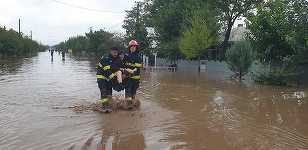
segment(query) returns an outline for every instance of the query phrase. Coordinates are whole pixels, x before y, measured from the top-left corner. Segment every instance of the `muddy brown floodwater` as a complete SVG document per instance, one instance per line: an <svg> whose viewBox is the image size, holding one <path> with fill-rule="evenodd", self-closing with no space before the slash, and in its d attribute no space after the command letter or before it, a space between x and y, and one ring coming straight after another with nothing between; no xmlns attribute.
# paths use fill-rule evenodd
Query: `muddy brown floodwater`
<svg viewBox="0 0 308 150"><path fill-rule="evenodd" d="M180 71L176 73L166 72L144 73L138 96L142 103L140 109L135 111L119 111L107 115L91 111L85 111L80 113L64 108L78 104L87 104L95 102L98 98L99 92L96 84L94 62L85 58L68 56L64 62L61 57L56 55L51 62L49 52L44 52L35 57L16 60L0 60L0 150L43 150L47 149L58 150L64 149L71 150L103 149L110 150L167 150L172 149L203 150L301 150L308 149L308 107L306 95L308 91L306 88L296 88L254 85L250 83L241 84L225 78L222 71L210 71L199 74L194 71ZM64 109L54 109L56 107Z"/></svg>

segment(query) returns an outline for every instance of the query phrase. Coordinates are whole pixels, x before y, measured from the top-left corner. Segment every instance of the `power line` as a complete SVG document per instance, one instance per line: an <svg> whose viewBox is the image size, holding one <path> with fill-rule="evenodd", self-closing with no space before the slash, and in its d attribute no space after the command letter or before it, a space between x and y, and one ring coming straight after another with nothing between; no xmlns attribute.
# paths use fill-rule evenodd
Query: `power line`
<svg viewBox="0 0 308 150"><path fill-rule="evenodd" d="M50 0L59 4L60 4L75 8L81 9L89 11L92 11L104 13L114 13L121 14L126 12L122 11L124 12L119 12L107 10L103 10L90 8L80 6L73 4L68 3L56 0Z"/></svg>

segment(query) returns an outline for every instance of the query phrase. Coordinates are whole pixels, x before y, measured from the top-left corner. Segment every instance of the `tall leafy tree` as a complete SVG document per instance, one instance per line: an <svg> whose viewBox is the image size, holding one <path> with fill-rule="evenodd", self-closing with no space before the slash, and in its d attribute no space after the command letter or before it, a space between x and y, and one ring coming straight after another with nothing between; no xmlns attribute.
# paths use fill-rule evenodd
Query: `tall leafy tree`
<svg viewBox="0 0 308 150"><path fill-rule="evenodd" d="M248 25L251 34L249 37L254 47L258 53L258 58L263 62L269 64L280 64L287 57L292 56L296 54L299 47L305 47L307 40L307 10L308 6L306 0L300 1L296 0L292 1L288 0L274 0L266 2L262 7L258 7L256 14L248 18L250 22ZM300 10L302 12L295 12Z"/></svg>
<svg viewBox="0 0 308 150"><path fill-rule="evenodd" d="M189 16L189 24L188 26L184 28L182 36L179 45L182 53L188 58L195 58L202 55L202 53L204 53L207 48L216 44L218 40L218 31L219 27L217 23L216 17L211 15L211 11L209 11L208 7L201 7L201 8L192 12L192 17L190 18Z"/></svg>
<svg viewBox="0 0 308 150"><path fill-rule="evenodd" d="M289 36L288 41L292 46L292 47L295 51L296 54L294 58L294 63L300 65L304 64L308 64L308 1L306 0L290 0L289 3L289 11L288 15L289 21L293 26L291 30L294 33Z"/></svg>
<svg viewBox="0 0 308 150"><path fill-rule="evenodd" d="M260 73L257 74L256 80L262 82L269 82L273 84L285 84L290 79L295 79L303 70L298 69L303 65L308 64L307 58L308 54L308 28L307 24L308 4L307 0L270 0L263 5L257 8L257 12L248 18L249 22L248 27L250 31L250 36L248 37L257 53L257 56L259 60L266 69Z"/></svg>
<svg viewBox="0 0 308 150"><path fill-rule="evenodd" d="M156 40L158 43L159 54L164 57L168 58L172 61L174 61L182 57L182 53L181 53L178 45L181 34L181 30L182 26L184 23L184 10L185 5L184 4L185 0L147 0L146 3L146 9L149 13L148 17L150 21L149 22L152 27L154 27L157 36Z"/></svg>
<svg viewBox="0 0 308 150"><path fill-rule="evenodd" d="M160 53L166 56L178 58L182 56L182 54L179 47L181 42L183 29L191 25L192 12L193 12L197 9L199 9L205 5L212 6L202 9L207 9L211 11L212 16L218 17L219 21L217 19L215 23L222 24L225 30L225 36L224 41L222 44L224 49L228 43L232 27L237 18L241 16L244 16L253 10L262 0L188 0L145 0L146 7L146 11L150 12L148 17L150 21L151 26L155 28L155 31L157 35L158 46Z"/></svg>
<svg viewBox="0 0 308 150"><path fill-rule="evenodd" d="M139 47L141 51L147 54L149 54L149 50L150 40L148 36L148 34L146 26L146 21L145 12L146 14L144 7L145 7L145 3L143 2L136 2L132 10L126 11L127 14L124 21L123 27L126 31L126 40L127 44L130 40L134 39L138 41L140 45Z"/></svg>
<svg viewBox="0 0 308 150"><path fill-rule="evenodd" d="M224 28L223 27L224 33L224 39L221 45L224 50L228 45L228 43L230 36L232 28L237 18L242 17L240 16L245 16L249 13L255 8L263 1L261 0L212 0L212 3L220 13L219 18L220 16L220 23L222 23Z"/></svg>

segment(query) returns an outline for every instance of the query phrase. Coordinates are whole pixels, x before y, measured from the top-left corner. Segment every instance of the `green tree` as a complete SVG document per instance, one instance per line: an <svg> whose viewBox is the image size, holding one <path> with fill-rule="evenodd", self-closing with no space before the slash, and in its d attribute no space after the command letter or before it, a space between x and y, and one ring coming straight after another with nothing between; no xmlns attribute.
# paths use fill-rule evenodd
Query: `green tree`
<svg viewBox="0 0 308 150"><path fill-rule="evenodd" d="M191 26L187 27L183 30L183 33L179 45L182 53L188 58L195 58L201 55L205 50L207 48L216 44L218 39L218 28L217 21L214 16L209 15L211 11L206 11L209 9L199 9L201 10L196 10L192 13L192 17L190 21Z"/></svg>
<svg viewBox="0 0 308 150"><path fill-rule="evenodd" d="M73 53L80 53L81 51L85 51L87 50L88 40L85 36L75 36L77 37L72 37L67 40L66 43L68 49L72 49L73 51Z"/></svg>
<svg viewBox="0 0 308 150"><path fill-rule="evenodd" d="M103 30L95 31L93 33L92 29L89 33L86 33L86 36L89 40L88 44L88 48L89 52L93 52L98 54L106 53L106 52L110 47L111 46L106 44L112 39L113 35L113 34Z"/></svg>
<svg viewBox="0 0 308 150"><path fill-rule="evenodd" d="M184 56L180 49L180 45L183 33L183 29L193 26L191 24L191 19L195 10L199 10L202 8L207 11L211 10L212 17L216 15L213 8L209 7L210 4L207 2L210 0L176 0L178 1L170 0L145 0L145 8L146 12L148 12L146 16L148 24L155 29L155 33L156 37L155 40L158 44L157 50L158 48L159 55L168 58L172 61L182 58ZM207 6L206 8L203 6Z"/></svg>
<svg viewBox="0 0 308 150"><path fill-rule="evenodd" d="M235 73L236 76L239 77L239 80L242 80L242 77L248 73L249 69L254 61L254 55L253 51L249 42L243 41L242 42L238 42L231 46L231 48L227 50L226 55L226 62L230 70Z"/></svg>
<svg viewBox="0 0 308 150"><path fill-rule="evenodd" d="M269 64L273 67L280 64L284 61L286 57L292 57L298 53L301 49L305 49L307 46L307 28L307 8L308 6L305 0L297 1L299 0L271 0L262 6L257 8L257 13L249 17L249 21L248 28L250 30L250 34L248 38L252 43L256 52L257 50L259 60L263 63Z"/></svg>
<svg viewBox="0 0 308 150"><path fill-rule="evenodd" d="M295 55L293 58L295 65L307 65L308 63L308 12L308 1L306 0L291 0L291 2L289 2L289 11L288 15L289 21L293 26L292 27L293 32L294 33L289 36L288 41L291 45L292 47L295 51Z"/></svg>
<svg viewBox="0 0 308 150"><path fill-rule="evenodd" d="M124 21L123 27L126 31L126 40L127 44L130 40L134 39L137 40L140 44L139 49L140 47L141 52L148 54L150 53L149 50L150 40L148 36L148 33L146 29L146 20L147 18L145 16L145 3L143 2L136 2L134 7L130 11L126 11L127 14Z"/></svg>
<svg viewBox="0 0 308 150"><path fill-rule="evenodd" d="M212 0L213 5L215 6L218 12L220 12L219 17L220 23L222 23L224 31L224 39L221 45L223 49L226 49L227 47L231 32L233 26L237 18L244 16L245 16L251 12L254 8L264 0Z"/></svg>
<svg viewBox="0 0 308 150"><path fill-rule="evenodd" d="M195 10L199 10L201 8L205 9L211 12L211 16L217 17L219 20L214 20L216 24L223 25L225 32L225 36L224 40L222 44L222 48L226 47L228 43L232 27L234 23L238 17L245 16L255 8L263 0L196 0L155 0L146 0L144 4L145 16L144 14L145 21L149 26L154 27L156 36L156 40L158 44L159 55L171 58L182 58L182 52L180 46L183 34L183 28L187 29L192 26L191 24L192 22L190 18L193 18L192 14ZM186 35L189 34L187 30ZM221 31L218 28L217 31Z"/></svg>
<svg viewBox="0 0 308 150"><path fill-rule="evenodd" d="M264 6L258 7L257 14L249 18L250 23L248 25L249 30L251 31L251 35L248 37L254 46L258 53L258 57L262 62L272 64L272 65L280 63L284 57L291 55L294 53L291 46L287 40L287 36L291 34L292 27L289 22L286 12L287 6L283 4L281 0L276 0Z"/></svg>
<svg viewBox="0 0 308 150"><path fill-rule="evenodd" d="M304 0L270 0L263 5L257 8L257 13L248 17L249 22L248 27L250 34L248 37L257 53L257 57L261 64L267 68L255 73L255 80L259 82L274 84L287 84L289 79L295 79L297 75L302 71L297 68L308 63L307 59L308 53L307 47L308 35L307 17L308 11L308 2Z"/></svg>
<svg viewBox="0 0 308 150"><path fill-rule="evenodd" d="M185 5L184 4L185 0L180 0L176 1L172 0L146 0L146 9L149 13L147 16L149 24L154 28L157 36L156 40L158 44L157 48L160 56L168 58L172 61L175 61L183 56L179 48L179 42L181 35L181 30L184 23L184 10Z"/></svg>

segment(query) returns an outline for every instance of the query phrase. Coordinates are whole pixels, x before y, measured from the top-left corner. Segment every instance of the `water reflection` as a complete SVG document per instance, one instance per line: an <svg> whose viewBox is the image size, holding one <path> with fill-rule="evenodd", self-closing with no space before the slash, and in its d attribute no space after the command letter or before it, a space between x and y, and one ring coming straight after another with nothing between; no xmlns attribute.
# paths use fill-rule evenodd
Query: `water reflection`
<svg viewBox="0 0 308 150"><path fill-rule="evenodd" d="M14 58L13 60L13 58L8 60L4 59L1 59L0 62L0 75L4 75L14 73L16 73L22 65L24 61L23 59Z"/></svg>
<svg viewBox="0 0 308 150"><path fill-rule="evenodd" d="M223 81L209 80L193 75L189 78L185 75L164 74L160 80L165 84L159 87L160 99L164 99L159 102L164 104L171 110L181 112L181 124L179 130L184 131L184 134L170 133L171 136L170 141L181 142L184 138L187 144L181 147L191 149L285 149L304 149L308 147L307 129L304 125L308 125L307 108L306 99L303 92L291 92L298 89L280 87L262 86L253 85L245 86ZM283 93L291 93L296 98L301 98L302 104L298 105L298 99L283 99ZM192 85L187 83L195 83L195 79L201 81Z"/></svg>
<svg viewBox="0 0 308 150"><path fill-rule="evenodd" d="M98 146L99 148L97 149L108 150L121 150L125 149L138 150L142 150L146 148L145 142L145 138L143 134L141 133L137 134L129 135L124 138L119 135L111 136L104 142L100 145Z"/></svg>

